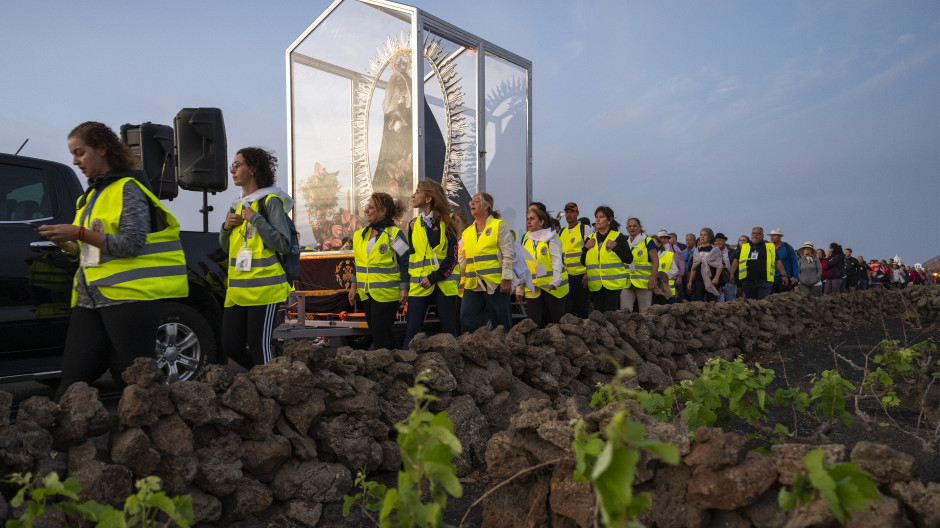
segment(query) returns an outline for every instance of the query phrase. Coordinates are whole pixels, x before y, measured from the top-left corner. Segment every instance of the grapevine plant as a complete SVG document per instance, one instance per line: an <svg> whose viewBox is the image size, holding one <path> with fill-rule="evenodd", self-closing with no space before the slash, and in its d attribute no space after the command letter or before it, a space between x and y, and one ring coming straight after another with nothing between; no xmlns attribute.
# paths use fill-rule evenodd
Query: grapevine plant
<svg viewBox="0 0 940 528"><path fill-rule="evenodd" d="M344 497L343 516L348 516L352 505L360 504L365 512L378 512L378 523L382 528L401 527L405 528L442 526L442 515L449 495L459 499L463 491L451 459L461 454L463 448L454 433L453 425L446 412L434 414L427 410L429 404L439 399L428 393L425 384L433 371L425 370L416 377L414 386L408 389L415 402L415 408L406 419L396 424L397 440L403 460L403 467L398 473L397 488L390 488L373 481L367 481L364 470L358 473L355 484L360 491L354 495ZM430 497L430 502L423 502L426 495Z"/></svg>
<svg viewBox="0 0 940 528"><path fill-rule="evenodd" d="M170 498L160 488L160 479L154 475L136 481L137 492L126 499L123 510L118 510L109 505L104 505L92 500L79 503L80 483L72 476L62 481L56 472L49 472L42 480L42 486L36 486L31 473L9 475L4 481L19 486L19 490L9 503L15 508L23 506L24 510L20 518L6 521L6 528L31 528L37 520L47 512L47 508L51 507L63 513L69 521L69 526L105 528L152 528L174 526L188 528L194 520L193 503L189 494Z"/></svg>

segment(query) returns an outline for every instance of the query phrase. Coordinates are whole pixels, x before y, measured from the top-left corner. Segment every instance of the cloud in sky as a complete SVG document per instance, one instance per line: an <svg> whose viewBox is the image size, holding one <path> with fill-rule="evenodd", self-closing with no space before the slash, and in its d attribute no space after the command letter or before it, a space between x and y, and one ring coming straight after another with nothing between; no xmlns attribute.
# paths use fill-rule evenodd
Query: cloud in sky
<svg viewBox="0 0 940 528"><path fill-rule="evenodd" d="M708 224L730 234L757 224L779 225L800 243L839 240L872 257L907 253L921 261L940 253L940 214L934 202L940 189L940 5L934 0L911 0L906 2L819 0L757 4L747 1L670 3L612 0L531 2L419 0L418 7L533 61L534 197L553 209L575 197L586 211L602 201L641 216L647 225L687 232ZM219 106L225 113L230 152L247 144L266 144L282 154L281 176L286 170L285 48L330 5L330 0L287 0L264 6L241 0L223 3L168 0L157 5L104 0L89 7L63 1L11 3L0 20L0 99L0 150L13 151L29 136L28 154L68 162L63 137L75 124L93 117L114 125L147 121L166 123L184 106ZM198 209L201 196L186 192L170 209ZM220 205L230 198L217 196L214 225L221 222ZM195 215L187 227L201 227L201 218ZM907 211L924 211L910 219Z"/></svg>

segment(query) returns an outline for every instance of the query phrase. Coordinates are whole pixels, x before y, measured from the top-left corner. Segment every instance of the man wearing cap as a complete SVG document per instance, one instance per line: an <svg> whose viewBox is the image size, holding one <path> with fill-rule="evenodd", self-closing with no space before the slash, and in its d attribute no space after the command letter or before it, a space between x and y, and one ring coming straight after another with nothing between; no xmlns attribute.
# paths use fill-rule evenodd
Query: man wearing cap
<svg viewBox="0 0 940 528"><path fill-rule="evenodd" d="M764 240L764 232L762 227L758 226L752 229L749 242L742 245L737 258L732 262L731 271L731 281L736 283L747 299L761 300L770 295L775 275L775 269L786 277L786 273L780 260L777 256L774 244Z"/></svg>
<svg viewBox="0 0 940 528"><path fill-rule="evenodd" d="M682 254L680 249L670 241L670 234L663 229L656 233L656 238L663 247L659 255L659 271L665 273L668 284L668 288L669 292L664 294L665 302L669 304L681 301L677 294L676 283L677 279L681 277L680 269L683 262ZM658 304L657 303L654 295L654 304ZM659 304L663 303L661 298Z"/></svg>
<svg viewBox="0 0 940 528"><path fill-rule="evenodd" d="M798 283L799 271L799 266L798 257L794 249L787 243L782 241L783 234L780 228L774 228L770 233L770 239L775 248L776 255L783 265L783 272L779 272L775 273L774 281L771 293L781 293L789 291Z"/></svg>
<svg viewBox="0 0 940 528"><path fill-rule="evenodd" d="M720 232L715 235L715 244L721 252L723 265L723 269L730 270L731 264L737 257L735 250L727 246L727 236ZM729 302L736 299L737 291L737 286L729 280L722 288L720 302Z"/></svg>
<svg viewBox="0 0 940 528"><path fill-rule="evenodd" d="M567 224L561 231L559 236L561 240L564 263L569 279L569 292L566 303L566 312L583 319L588 318L588 298L589 290L583 283L583 277L586 272L586 268L581 262L583 243L586 235L590 235L590 232L585 235L585 226L578 220L579 210L577 204L569 201L564 208L564 214Z"/></svg>

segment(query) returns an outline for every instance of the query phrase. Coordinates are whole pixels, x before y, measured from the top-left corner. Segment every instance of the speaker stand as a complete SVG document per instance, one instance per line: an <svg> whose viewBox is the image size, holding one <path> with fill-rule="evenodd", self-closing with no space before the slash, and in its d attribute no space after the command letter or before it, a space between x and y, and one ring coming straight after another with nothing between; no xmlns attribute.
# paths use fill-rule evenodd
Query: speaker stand
<svg viewBox="0 0 940 528"><path fill-rule="evenodd" d="M209 232L209 213L215 208L208 204L208 194L209 194L207 190L203 190L203 205L199 212L203 214L203 232Z"/></svg>

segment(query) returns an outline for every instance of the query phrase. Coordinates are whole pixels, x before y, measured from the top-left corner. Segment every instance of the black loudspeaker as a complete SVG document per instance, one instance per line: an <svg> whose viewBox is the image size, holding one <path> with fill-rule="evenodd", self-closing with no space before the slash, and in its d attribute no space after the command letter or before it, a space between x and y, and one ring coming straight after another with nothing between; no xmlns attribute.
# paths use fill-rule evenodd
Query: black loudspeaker
<svg viewBox="0 0 940 528"><path fill-rule="evenodd" d="M172 127L165 125L157 125L147 122L140 125L126 124L120 127L122 141L128 145L137 158L138 162L137 169L144 172L149 189L160 199L174 199L178 194L178 187L176 179L176 165L173 149L174 136Z"/></svg>
<svg viewBox="0 0 940 528"><path fill-rule="evenodd" d="M216 192L225 191L228 183L227 148L224 124L221 110L217 108L183 108L174 119L174 137L177 150L177 174L179 186L186 190Z"/></svg>

